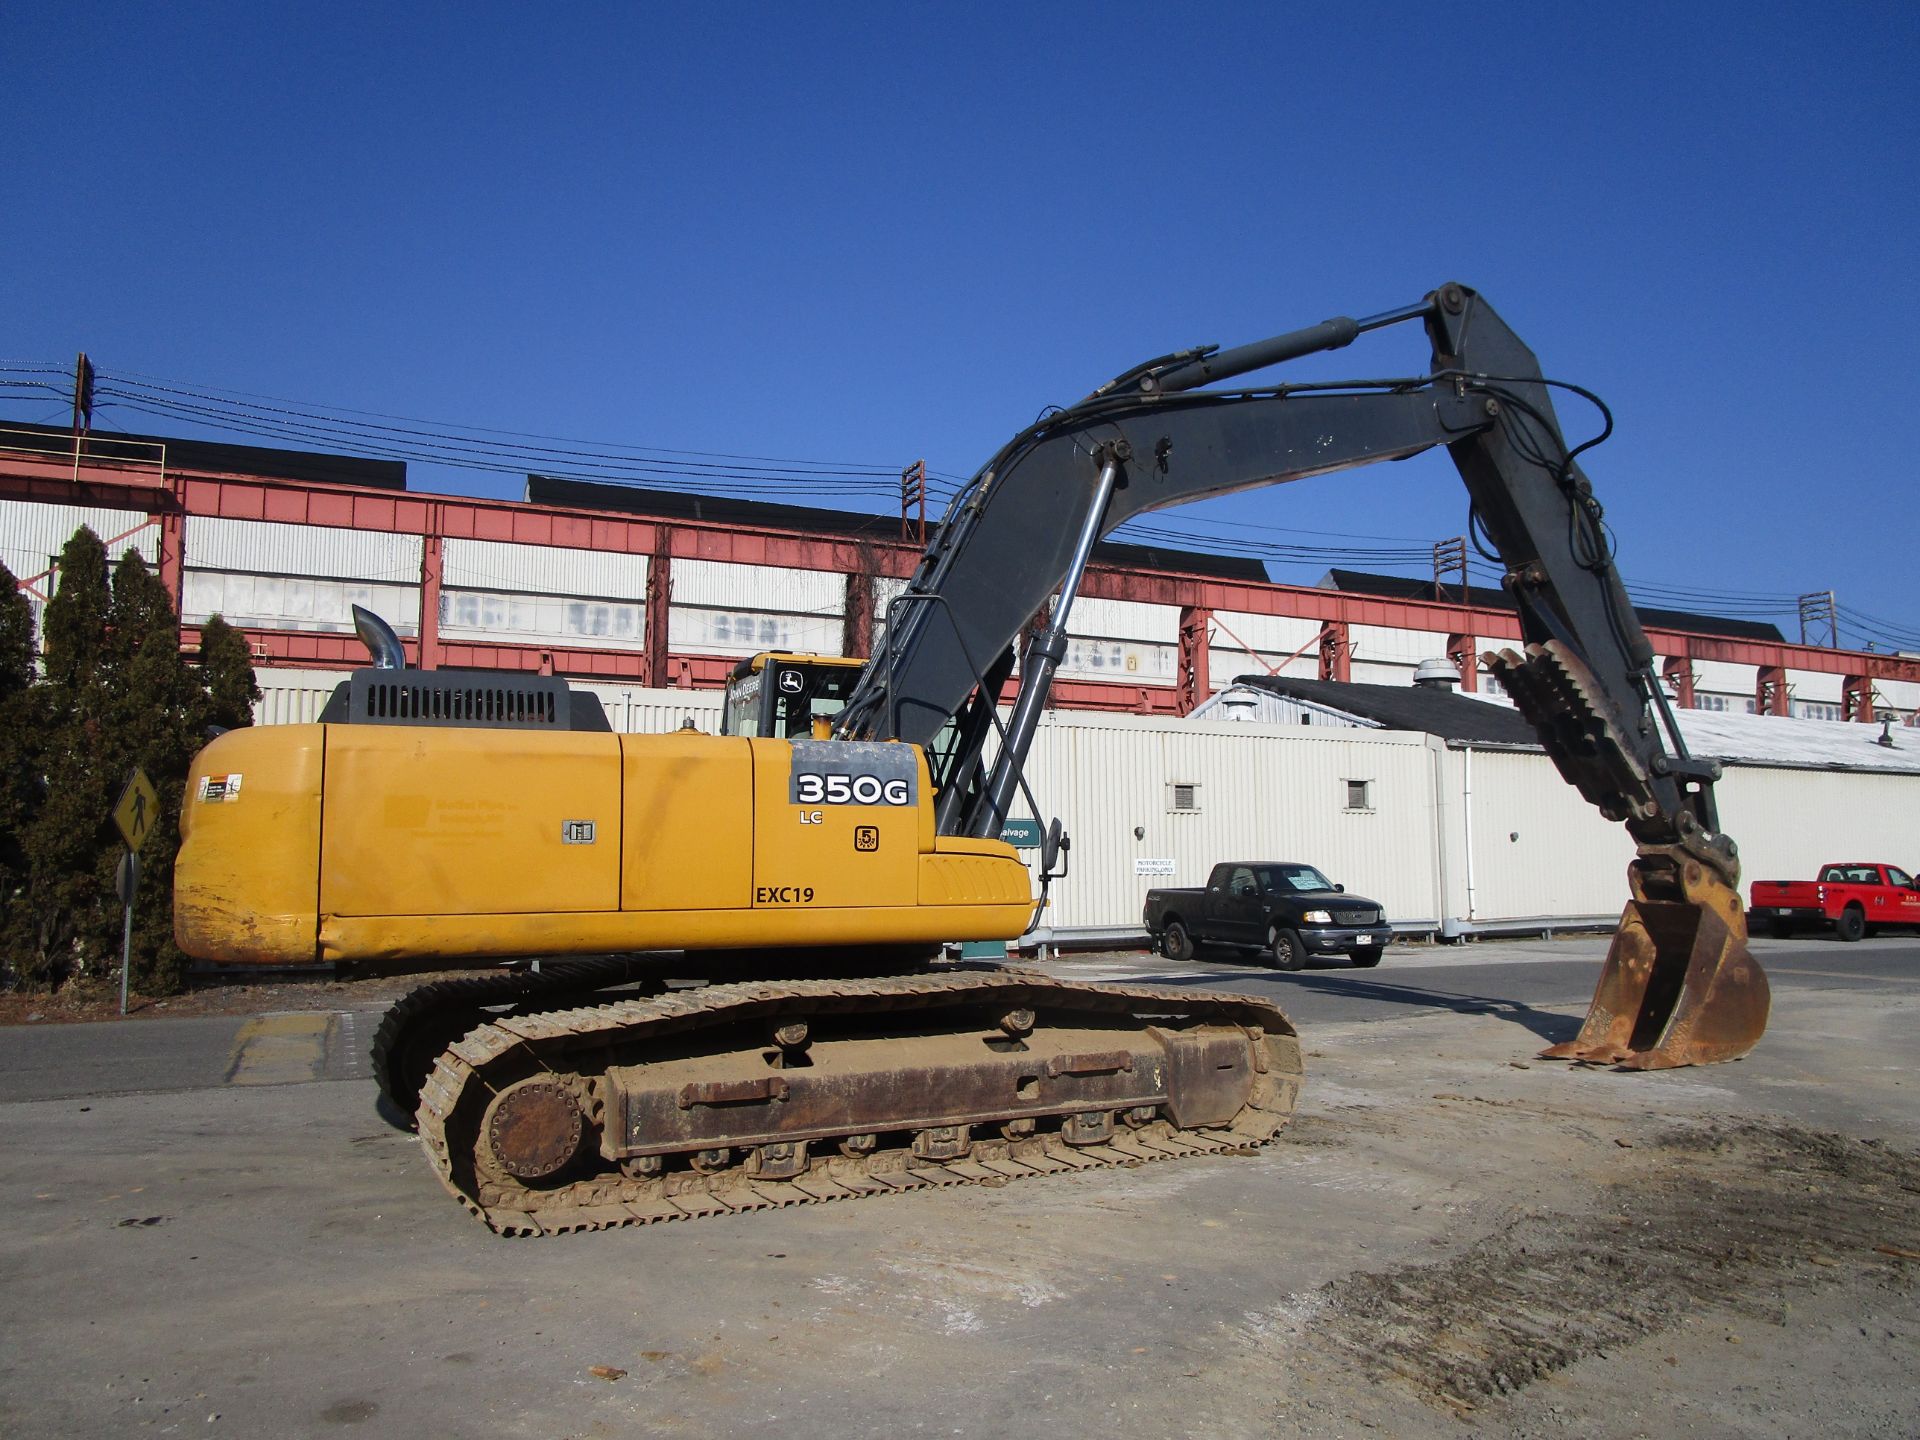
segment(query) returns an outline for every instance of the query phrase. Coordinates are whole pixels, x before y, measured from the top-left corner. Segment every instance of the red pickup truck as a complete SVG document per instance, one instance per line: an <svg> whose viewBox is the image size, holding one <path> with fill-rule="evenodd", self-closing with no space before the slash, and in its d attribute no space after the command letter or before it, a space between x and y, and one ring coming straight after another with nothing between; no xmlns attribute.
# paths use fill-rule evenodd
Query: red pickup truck
<svg viewBox="0 0 1920 1440"><path fill-rule="evenodd" d="M1920 888L1910 874L1893 865L1857 862L1825 864L1814 881L1755 881L1751 888L1750 929L1766 928L1775 937L1786 937L1800 927L1831 927L1841 941L1855 941L1885 925L1920 926Z"/></svg>

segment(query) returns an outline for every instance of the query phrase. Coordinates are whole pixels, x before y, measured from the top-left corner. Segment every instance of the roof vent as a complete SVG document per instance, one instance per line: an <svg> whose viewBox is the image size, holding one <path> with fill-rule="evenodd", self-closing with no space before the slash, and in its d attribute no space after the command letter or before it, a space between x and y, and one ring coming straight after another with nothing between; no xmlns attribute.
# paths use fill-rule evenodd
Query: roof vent
<svg viewBox="0 0 1920 1440"><path fill-rule="evenodd" d="M1459 683L1460 675L1451 662L1442 658L1432 658L1420 662L1414 671L1413 682L1415 686L1439 690L1449 690Z"/></svg>

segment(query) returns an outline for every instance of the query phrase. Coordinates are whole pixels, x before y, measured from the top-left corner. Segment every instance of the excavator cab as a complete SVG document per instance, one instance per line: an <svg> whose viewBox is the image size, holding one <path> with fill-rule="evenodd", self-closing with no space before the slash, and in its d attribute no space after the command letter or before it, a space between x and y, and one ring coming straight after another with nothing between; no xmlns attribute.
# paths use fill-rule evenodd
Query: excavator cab
<svg viewBox="0 0 1920 1440"><path fill-rule="evenodd" d="M858 658L763 651L738 663L728 679L720 733L751 738L814 739L816 722L827 722L842 709L866 662Z"/></svg>

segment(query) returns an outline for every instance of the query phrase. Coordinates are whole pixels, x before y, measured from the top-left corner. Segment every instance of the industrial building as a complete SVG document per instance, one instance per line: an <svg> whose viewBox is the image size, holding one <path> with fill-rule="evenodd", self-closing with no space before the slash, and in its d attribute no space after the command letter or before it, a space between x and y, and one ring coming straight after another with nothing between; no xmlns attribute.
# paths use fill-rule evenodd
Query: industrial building
<svg viewBox="0 0 1920 1440"><path fill-rule="evenodd" d="M1194 883L1228 854L1301 857L1384 902L1402 928L1445 934L1601 922L1618 913L1629 842L1561 784L1490 690L1476 655L1518 640L1517 622L1500 593L1334 570L1319 588L1272 584L1257 561L1111 543L1099 547L1071 616L1074 640L1031 763L1036 791L1074 835L1073 878L1057 888L1047 928L1069 937L1138 934L1139 895L1154 884ZM245 632L260 671L262 723L311 721L343 672L365 662L350 607L366 605L394 625L415 665L559 674L598 693L616 730L638 732L717 723L718 688L737 659L766 648L865 655L921 549L900 520L533 476L520 502L409 491L404 463L150 437L86 437L44 427L0 428L0 556L38 605L52 592L54 557L80 524L154 564L180 611L187 648L213 612ZM1769 625L1643 609L1665 682L1696 749L1732 762L1720 795L1726 828L1742 842L1750 875L1803 875L1842 852L1909 862L1918 852L1920 659L1791 643ZM1452 675L1451 703L1485 719L1465 729L1367 705L1367 692L1411 694L1416 671L1438 659Z"/></svg>

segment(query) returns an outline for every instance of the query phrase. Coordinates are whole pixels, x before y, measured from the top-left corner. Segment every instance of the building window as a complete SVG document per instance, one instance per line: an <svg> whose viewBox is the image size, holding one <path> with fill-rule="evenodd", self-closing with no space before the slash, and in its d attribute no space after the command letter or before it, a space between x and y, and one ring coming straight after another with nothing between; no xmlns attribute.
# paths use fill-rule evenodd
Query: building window
<svg viewBox="0 0 1920 1440"><path fill-rule="evenodd" d="M1194 812L1200 809L1197 783L1185 782L1172 782L1168 788L1168 807L1171 812Z"/></svg>
<svg viewBox="0 0 1920 1440"><path fill-rule="evenodd" d="M1371 794L1371 780L1351 780L1344 781L1346 788L1346 809L1350 811L1369 811L1373 809Z"/></svg>

